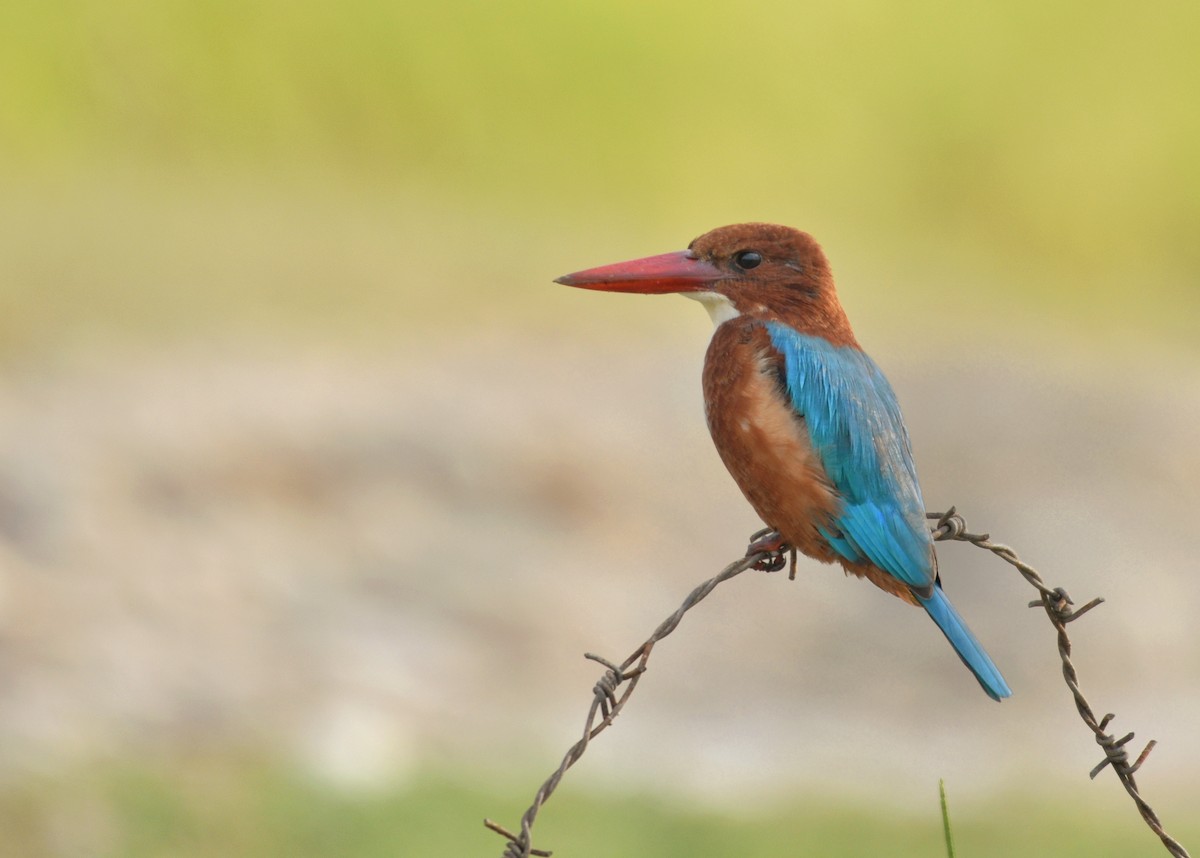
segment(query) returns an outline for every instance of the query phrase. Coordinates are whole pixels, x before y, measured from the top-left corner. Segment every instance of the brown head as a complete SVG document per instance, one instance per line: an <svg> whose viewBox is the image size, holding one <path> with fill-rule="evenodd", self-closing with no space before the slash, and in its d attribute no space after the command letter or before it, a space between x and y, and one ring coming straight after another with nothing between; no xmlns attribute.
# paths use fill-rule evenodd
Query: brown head
<svg viewBox="0 0 1200 858"><path fill-rule="evenodd" d="M717 228L695 239L686 250L587 270L560 277L556 282L577 287L622 292L659 293L680 293L704 303L717 325L739 315L784 322L802 331L823 336L840 345L855 342L836 294L828 262L818 243L808 234L783 225L748 223Z"/></svg>

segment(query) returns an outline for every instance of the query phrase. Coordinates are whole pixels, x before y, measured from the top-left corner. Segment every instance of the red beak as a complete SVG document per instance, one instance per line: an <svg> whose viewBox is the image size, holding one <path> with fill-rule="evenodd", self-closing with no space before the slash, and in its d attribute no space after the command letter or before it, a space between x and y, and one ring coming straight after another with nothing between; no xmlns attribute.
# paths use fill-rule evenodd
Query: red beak
<svg viewBox="0 0 1200 858"><path fill-rule="evenodd" d="M565 285L597 290L657 294L708 290L713 283L728 276L725 272L708 262L696 257L689 251L669 253L590 269L558 277L555 282Z"/></svg>

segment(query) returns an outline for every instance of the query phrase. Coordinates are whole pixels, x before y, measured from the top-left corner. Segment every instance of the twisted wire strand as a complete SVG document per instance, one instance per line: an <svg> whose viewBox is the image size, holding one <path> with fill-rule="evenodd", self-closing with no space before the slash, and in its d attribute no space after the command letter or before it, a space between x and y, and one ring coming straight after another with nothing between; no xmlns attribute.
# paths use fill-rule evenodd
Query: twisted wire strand
<svg viewBox="0 0 1200 858"><path fill-rule="evenodd" d="M593 688L593 698L586 717L582 738L569 748L559 766L541 786L522 818L520 833L512 833L488 818L483 824L508 840L503 858L527 858L531 856L550 856L552 852L532 848L531 830L540 809L557 787L565 773L585 752L590 741L610 726L621 711L640 680L655 644L674 631L686 613L712 592L716 586L755 566L766 555L754 554L731 563L718 574L695 588L675 612L661 623L649 638L618 665L592 653L586 653L584 657L604 665L608 669ZM618 698L617 691L623 684L625 688Z"/></svg>
<svg viewBox="0 0 1200 858"><path fill-rule="evenodd" d="M1077 672L1071 660L1071 644L1065 627L1104 601L1097 597L1076 610L1065 589L1048 587L1036 570L1022 561L1010 547L991 542L989 533L970 533L964 520L952 506L944 513L927 513L927 519L936 522L931 531L935 541L961 541L989 551L1014 567L1039 594L1039 599L1029 603L1030 607L1043 607L1057 634L1057 644L1064 678L1080 715L1105 753L1104 759L1092 769L1089 776L1094 779L1105 767L1112 767L1146 823L1175 858L1191 858L1183 846L1167 834L1152 807L1140 796L1134 776L1156 744L1152 739L1132 764L1124 746L1134 738L1134 732L1118 738L1106 729L1115 716L1110 713L1098 720L1080 689ZM603 665L607 670L593 688L593 698L586 717L582 737L568 749L559 766L541 786L521 820L520 831L515 833L487 818L483 824L507 840L502 858L550 857L552 851L533 848L531 830L541 808L555 790L568 769L582 757L590 741L610 726L624 707L645 671L654 645L675 630L686 613L712 592L718 585L750 569L772 572L784 568L786 556L781 552L758 552L737 560L693 590L674 613L664 620L649 638L618 665L590 652L584 656ZM794 578L796 556L792 549L790 578ZM751 542L771 531L767 529L752 535Z"/></svg>

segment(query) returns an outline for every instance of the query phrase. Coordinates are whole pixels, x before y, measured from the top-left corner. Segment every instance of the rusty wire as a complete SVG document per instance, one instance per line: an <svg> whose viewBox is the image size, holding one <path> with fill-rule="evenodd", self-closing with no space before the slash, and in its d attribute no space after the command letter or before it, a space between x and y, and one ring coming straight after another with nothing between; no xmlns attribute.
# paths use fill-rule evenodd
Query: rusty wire
<svg viewBox="0 0 1200 858"><path fill-rule="evenodd" d="M962 541L983 548L1015 567L1041 597L1028 605L1043 608L1057 632L1057 641L1064 677L1080 715L1106 756L1088 775L1093 779L1106 767L1112 767L1146 823L1174 857L1191 858L1185 848L1166 833L1155 812L1139 794L1134 776L1156 744L1152 739L1132 764L1124 746L1134 738L1133 732L1118 738L1105 729L1115 716L1111 713L1098 720L1079 687L1077 673L1071 659L1071 644L1065 626L1103 602L1102 598L1095 598L1077 610L1072 610L1073 602L1063 588L1049 588L1035 569L1022 561L1010 547L991 542L989 534L970 533L963 518L951 507L944 513L927 513L927 518L936 522L931 532L935 541ZM611 725L628 700L643 674L654 646L677 627L684 615L720 584L750 569L777 571L786 564L781 552L758 552L735 561L713 577L695 588L672 615L662 622L651 636L619 665L589 652L584 656L603 665L607 670L595 685L581 739L568 749L559 766L541 786L521 820L520 831L515 833L487 818L483 824L507 840L502 858L525 858L552 855L551 851L533 848L531 831L540 809L557 787L567 770L581 758L590 741ZM790 578L794 578L796 554L792 549ZM769 531L761 531L751 537L751 542ZM625 686L618 698L617 690Z"/></svg>

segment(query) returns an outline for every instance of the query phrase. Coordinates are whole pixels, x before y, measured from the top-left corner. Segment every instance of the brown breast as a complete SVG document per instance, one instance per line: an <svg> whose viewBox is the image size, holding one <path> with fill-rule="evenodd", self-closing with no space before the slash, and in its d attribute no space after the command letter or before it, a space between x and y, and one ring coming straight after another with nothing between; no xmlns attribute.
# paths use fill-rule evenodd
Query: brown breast
<svg viewBox="0 0 1200 858"><path fill-rule="evenodd" d="M794 412L781 386L782 359L772 346L765 328L749 319L740 316L716 328L706 356L703 379L708 426L720 456L745 496L763 520L803 553L828 563L837 559L817 531L817 525L829 523L840 502L811 445L802 418Z"/></svg>

